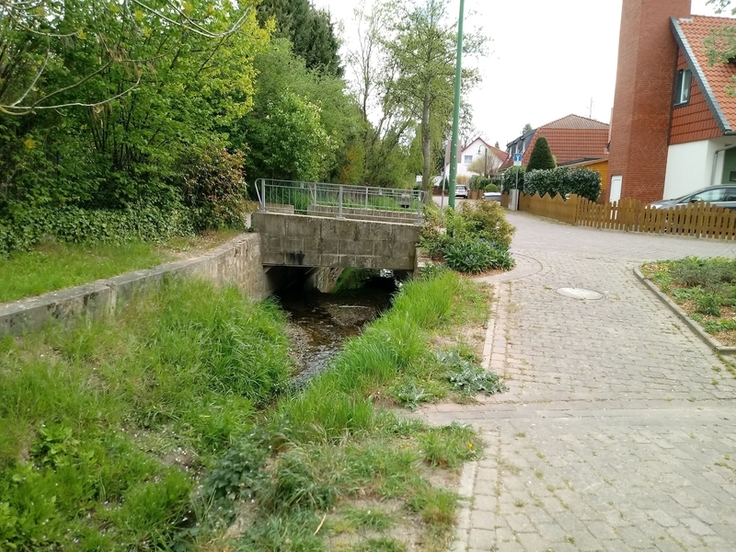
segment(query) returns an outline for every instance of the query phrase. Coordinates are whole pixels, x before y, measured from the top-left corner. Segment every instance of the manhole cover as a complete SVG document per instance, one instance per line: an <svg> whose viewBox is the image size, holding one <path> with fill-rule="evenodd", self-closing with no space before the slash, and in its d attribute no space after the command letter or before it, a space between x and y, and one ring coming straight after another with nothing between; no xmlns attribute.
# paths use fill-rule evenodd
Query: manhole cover
<svg viewBox="0 0 736 552"><path fill-rule="evenodd" d="M572 298L580 300L598 300L603 299L604 295L596 291L582 288L561 288L557 290L557 293L563 296Z"/></svg>

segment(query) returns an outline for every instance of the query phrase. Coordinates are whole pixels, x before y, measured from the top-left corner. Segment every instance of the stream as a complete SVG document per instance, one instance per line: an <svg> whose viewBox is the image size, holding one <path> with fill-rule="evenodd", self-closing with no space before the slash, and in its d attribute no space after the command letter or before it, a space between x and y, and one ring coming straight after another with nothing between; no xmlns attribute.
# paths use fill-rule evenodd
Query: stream
<svg viewBox="0 0 736 552"><path fill-rule="evenodd" d="M304 291L301 285L296 284L276 294L282 308L289 316L289 335L292 342L292 349L298 368L294 381L295 385L302 385L326 368L330 359L341 349L345 340L349 337L360 335L365 324L373 320L390 307L392 295L396 292L397 285L393 277L376 277L368 280L362 289L334 294L320 292L316 290Z"/></svg>

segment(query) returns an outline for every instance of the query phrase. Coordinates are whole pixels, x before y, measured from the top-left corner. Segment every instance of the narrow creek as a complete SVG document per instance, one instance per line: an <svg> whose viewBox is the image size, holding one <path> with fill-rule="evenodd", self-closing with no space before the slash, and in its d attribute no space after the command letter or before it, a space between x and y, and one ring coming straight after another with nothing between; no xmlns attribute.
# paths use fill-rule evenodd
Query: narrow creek
<svg viewBox="0 0 736 552"><path fill-rule="evenodd" d="M365 324L369 323L390 307L392 295L397 291L397 285L393 277L373 277L366 281L361 289L337 293L322 293L316 290L305 291L298 282L276 294L282 308L289 315L289 332L292 343L292 350L298 366L298 372L293 380L296 385L302 385L326 368L330 359L341 349L346 339L360 334Z"/></svg>

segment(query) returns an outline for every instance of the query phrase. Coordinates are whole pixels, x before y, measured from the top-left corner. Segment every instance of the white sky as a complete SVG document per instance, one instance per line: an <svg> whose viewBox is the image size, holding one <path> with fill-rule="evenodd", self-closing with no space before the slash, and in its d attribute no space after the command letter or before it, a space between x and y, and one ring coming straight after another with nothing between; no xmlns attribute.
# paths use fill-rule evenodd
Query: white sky
<svg viewBox="0 0 736 552"><path fill-rule="evenodd" d="M491 144L498 141L501 148L518 136L526 122L534 128L573 113L587 117L591 115L592 99L592 118L608 123L613 103L616 73L616 64L622 0L523 0L518 2L483 0L465 0L465 31L480 27L492 38L486 57L472 63L480 68L484 77L482 84L467 97L473 107L474 124L479 134ZM337 23L342 22L342 37L347 43L354 34L353 11L359 0L312 0L314 6L329 9ZM706 0L692 0L692 14L715 15L713 8L706 5ZM448 0L448 11L456 19L459 12L459 0Z"/></svg>

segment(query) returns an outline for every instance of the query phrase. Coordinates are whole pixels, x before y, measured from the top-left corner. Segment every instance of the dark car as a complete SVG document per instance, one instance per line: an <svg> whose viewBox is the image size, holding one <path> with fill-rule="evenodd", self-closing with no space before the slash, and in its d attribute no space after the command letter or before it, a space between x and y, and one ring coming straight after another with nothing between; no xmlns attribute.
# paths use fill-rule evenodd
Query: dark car
<svg viewBox="0 0 736 552"><path fill-rule="evenodd" d="M662 200L651 203L652 207L660 209L666 209L680 205L702 201L717 205L718 206L730 209L736 209L736 184L732 185L721 185L704 188L675 199Z"/></svg>
<svg viewBox="0 0 736 552"><path fill-rule="evenodd" d="M468 190L466 186L464 185L456 185L455 192L455 197L461 197L467 199L468 197Z"/></svg>

